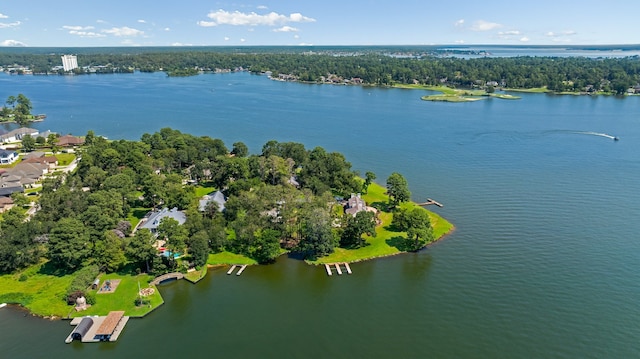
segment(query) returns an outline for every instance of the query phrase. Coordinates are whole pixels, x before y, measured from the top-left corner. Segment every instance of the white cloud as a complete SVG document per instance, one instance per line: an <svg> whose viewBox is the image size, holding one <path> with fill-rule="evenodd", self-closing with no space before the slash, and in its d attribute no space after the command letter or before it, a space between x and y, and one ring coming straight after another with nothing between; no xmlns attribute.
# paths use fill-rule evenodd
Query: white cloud
<svg viewBox="0 0 640 359"><path fill-rule="evenodd" d="M563 35L568 36L576 35L577 33L576 31L572 30L568 30L563 32Z"/></svg>
<svg viewBox="0 0 640 359"><path fill-rule="evenodd" d="M0 28L7 28L19 26L22 23L19 21L15 21L17 22L7 23L0 23Z"/></svg>
<svg viewBox="0 0 640 359"><path fill-rule="evenodd" d="M10 17L1 13L0 14L0 19L4 19ZM12 40L5 40L8 41L14 41Z"/></svg>
<svg viewBox="0 0 640 359"><path fill-rule="evenodd" d="M217 23L209 21L199 21L198 20L197 25L204 27L213 27L218 25Z"/></svg>
<svg viewBox="0 0 640 359"><path fill-rule="evenodd" d="M300 36L297 34L296 33L293 37L296 39L298 39Z"/></svg>
<svg viewBox="0 0 640 359"><path fill-rule="evenodd" d="M461 20L457 20L454 24L454 26L458 27L462 27L463 26L465 21L464 19L459 19Z"/></svg>
<svg viewBox="0 0 640 359"><path fill-rule="evenodd" d="M96 23L104 24L108 23L104 20L99 19L95 21L97 22Z"/></svg>
<svg viewBox="0 0 640 359"><path fill-rule="evenodd" d="M502 31L498 33L498 35L505 36L516 36L521 34L521 32L517 30L513 30L511 31L506 31L502 32Z"/></svg>
<svg viewBox="0 0 640 359"><path fill-rule="evenodd" d="M136 21L139 23L146 23L146 21L142 19L140 19Z"/></svg>
<svg viewBox="0 0 640 359"><path fill-rule="evenodd" d="M525 37L520 38L520 42L529 42L530 40L529 38L525 36Z"/></svg>
<svg viewBox="0 0 640 359"><path fill-rule="evenodd" d="M245 13L237 11L231 12L220 9L207 15L212 21L199 21L198 25L206 27L221 25L246 26L256 26L260 25L267 26L274 26L283 25L289 23L314 22L317 20L298 13L293 13L289 15L285 15L272 12L263 15L253 12Z"/></svg>
<svg viewBox="0 0 640 359"><path fill-rule="evenodd" d="M0 46L7 47L25 47L27 46L25 43L15 40L8 39L1 42L0 41Z"/></svg>
<svg viewBox="0 0 640 359"><path fill-rule="evenodd" d="M178 42L175 42L170 45L172 46L193 46L193 44L186 44Z"/></svg>
<svg viewBox="0 0 640 359"><path fill-rule="evenodd" d="M268 7L264 5L260 5L256 7L258 8L256 9L264 10L268 9Z"/></svg>
<svg viewBox="0 0 640 359"><path fill-rule="evenodd" d="M455 41L454 42L454 43L459 44L463 44L466 42L463 40L457 40Z"/></svg>
<svg viewBox="0 0 640 359"><path fill-rule="evenodd" d="M302 42L304 43L299 43L298 46L313 46L313 44L311 43L306 43Z"/></svg>
<svg viewBox="0 0 640 359"><path fill-rule="evenodd" d="M497 23L485 21L483 20L478 20L472 25L471 30L476 31L487 31L494 30L494 29L502 27L502 25Z"/></svg>
<svg viewBox="0 0 640 359"><path fill-rule="evenodd" d="M242 39L241 37L240 42L245 42L246 41L243 37Z"/></svg>
<svg viewBox="0 0 640 359"><path fill-rule="evenodd" d="M225 41L229 41L231 39L229 37L225 36L224 39Z"/></svg>
<svg viewBox="0 0 640 359"><path fill-rule="evenodd" d="M92 26L84 26L86 27L80 26L75 26L66 25L62 26L62 28L67 30L74 31L82 31L91 30L95 28Z"/></svg>
<svg viewBox="0 0 640 359"><path fill-rule="evenodd" d="M554 38L553 41L569 41L566 39L559 39L559 38L567 36L572 36L577 35L577 32L573 30L565 30L564 32L558 33L551 31L547 32L545 35L548 37Z"/></svg>
<svg viewBox="0 0 640 359"><path fill-rule="evenodd" d="M283 27L272 30L274 32L297 32L300 30L294 27L288 26L283 26Z"/></svg>
<svg viewBox="0 0 640 359"><path fill-rule="evenodd" d="M164 31L170 31L172 30L168 27L164 28Z"/></svg>
<svg viewBox="0 0 640 359"><path fill-rule="evenodd" d="M116 27L109 29L102 30L103 33L105 33L120 37L139 36L144 35L144 32L136 29L127 27L126 26L124 27L116 28Z"/></svg>

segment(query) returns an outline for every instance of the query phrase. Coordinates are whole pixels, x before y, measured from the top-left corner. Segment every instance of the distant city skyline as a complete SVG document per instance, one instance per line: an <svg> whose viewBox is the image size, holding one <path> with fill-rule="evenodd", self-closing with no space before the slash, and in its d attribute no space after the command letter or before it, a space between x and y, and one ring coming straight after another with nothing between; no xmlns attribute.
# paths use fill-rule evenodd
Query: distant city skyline
<svg viewBox="0 0 640 359"><path fill-rule="evenodd" d="M80 4L67 5L41 0L27 2L3 2L0 6L0 46L64 47L139 46L156 46L349 45L448 45L458 44L481 45L579 45L638 44L640 40L633 29L640 6L638 0L620 0L609 2L586 0L578 2L542 0L535 2L461 0L454 3L440 1L408 0L381 2L368 0L350 1L331 0L308 2L276 0L237 2L194 0L186 0L169 5L152 2L112 0L84 6Z"/></svg>

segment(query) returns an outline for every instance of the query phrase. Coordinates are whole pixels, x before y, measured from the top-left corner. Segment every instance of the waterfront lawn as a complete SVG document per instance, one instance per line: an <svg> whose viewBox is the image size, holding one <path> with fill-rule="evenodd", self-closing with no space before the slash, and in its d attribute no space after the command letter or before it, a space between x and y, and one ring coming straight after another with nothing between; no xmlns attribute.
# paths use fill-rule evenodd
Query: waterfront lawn
<svg viewBox="0 0 640 359"><path fill-rule="evenodd" d="M388 207L388 198L385 188L379 184L373 183L368 187L368 193L363 195L363 199L371 206L375 207L379 210L378 217L381 222L376 228L376 237L364 236L367 245L357 249L353 249L335 248L334 253L314 261L308 261L313 264L319 264L341 262L355 262L380 257L394 255L403 252L406 233L395 231L391 225L392 218L393 216ZM439 239L454 228L452 224L438 214L428 211L431 221L435 240ZM418 207L417 203L411 202L402 203L402 208L407 208Z"/></svg>
<svg viewBox="0 0 640 359"><path fill-rule="evenodd" d="M209 254L207 264L211 266L228 265L238 264L245 265L243 264L252 265L257 264L257 261L248 257L239 254L235 254L227 251L213 254Z"/></svg>
<svg viewBox="0 0 640 359"><path fill-rule="evenodd" d="M99 277L101 287L107 279L119 279L121 280L114 293L104 293L98 294L98 290L88 290L95 298L96 303L86 310L80 312L72 311L71 317L79 317L87 315L106 315L111 311L125 311L125 316L140 317L146 315L164 302L164 300L156 287L152 286L155 290L153 294L145 298L150 300L150 304L137 307L135 302L138 297L139 288L145 288L149 287L148 282L154 278L146 274L134 275L122 273L112 273L108 274L101 274Z"/></svg>
<svg viewBox="0 0 640 359"><path fill-rule="evenodd" d="M14 304L18 304L29 309L33 314L41 316L50 317L54 316L59 317L66 316L72 307L66 304L65 297L68 289L74 277L74 274L60 275L53 275L49 274L44 262L43 262L16 273L4 275L0 275L0 302L4 302Z"/></svg>

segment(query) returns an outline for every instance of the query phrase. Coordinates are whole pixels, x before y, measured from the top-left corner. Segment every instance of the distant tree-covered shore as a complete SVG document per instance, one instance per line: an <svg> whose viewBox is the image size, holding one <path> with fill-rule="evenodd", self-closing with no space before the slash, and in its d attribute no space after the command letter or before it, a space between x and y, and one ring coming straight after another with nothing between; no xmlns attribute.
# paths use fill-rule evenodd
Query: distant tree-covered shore
<svg viewBox="0 0 640 359"><path fill-rule="evenodd" d="M142 50L106 49L93 49L78 55L79 68L75 73L83 73L83 67L100 73L142 71L149 72L164 71L171 75L192 75L204 71L222 71L240 69L258 73L271 72L274 76L287 75L286 79L308 82L327 82L329 78L351 83L380 86L401 84L443 85L460 88L493 87L527 89L544 87L553 92L572 92L624 94L640 84L640 60L637 56L621 58L547 57L485 57L469 59L439 56L433 52L405 49L406 53L390 54L387 49L369 48L364 47L349 50L297 51L282 49L257 48L200 50L162 48ZM0 53L0 66L6 68L17 65L26 67L35 74L58 73L50 69L60 64L60 53L43 53L22 51Z"/></svg>

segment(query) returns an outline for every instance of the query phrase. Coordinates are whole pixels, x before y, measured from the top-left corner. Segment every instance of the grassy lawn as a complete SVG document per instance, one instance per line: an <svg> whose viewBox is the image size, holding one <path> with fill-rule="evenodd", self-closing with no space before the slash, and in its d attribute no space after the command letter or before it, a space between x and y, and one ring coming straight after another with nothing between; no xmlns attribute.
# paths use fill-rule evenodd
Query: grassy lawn
<svg viewBox="0 0 640 359"><path fill-rule="evenodd" d="M213 187L195 186L194 189L194 191L196 198L200 198L215 191L215 188Z"/></svg>
<svg viewBox="0 0 640 359"><path fill-rule="evenodd" d="M73 153L59 153L54 156L58 159L58 165L61 166L66 166L70 164L76 157L77 156Z"/></svg>
<svg viewBox="0 0 640 359"><path fill-rule="evenodd" d="M39 264L28 268L22 272L0 276L0 303L4 302L15 304L19 304L29 309L32 313L42 316L56 316L61 317L67 315L72 308L66 304L64 299L68 288L75 276L69 275L58 276L47 274L46 266Z"/></svg>
<svg viewBox="0 0 640 359"><path fill-rule="evenodd" d="M336 248L334 253L314 261L308 262L314 264L319 264L339 262L353 262L402 253L403 243L406 233L393 231L390 226L392 219L392 213L387 211L388 198L385 193L386 189L382 186L374 183L369 186L368 193L363 195L363 199L370 205L379 209L379 218L382 223L376 227L376 237L364 236L368 245L354 250L340 248ZM435 239L437 240L450 231L455 227L450 222L435 213L428 211L430 217ZM417 207L417 204L412 202L402 203L402 208L408 208Z"/></svg>
<svg viewBox="0 0 640 359"><path fill-rule="evenodd" d="M236 254L229 252L219 252L221 253L209 254L207 264L212 266L219 265L241 264L245 264L250 265L257 264L257 261L242 255Z"/></svg>
<svg viewBox="0 0 640 359"><path fill-rule="evenodd" d="M195 283L202 279L206 276L208 268L206 266L198 270L192 271L185 274L185 279L193 283Z"/></svg>
<svg viewBox="0 0 640 359"><path fill-rule="evenodd" d="M140 221L151 209L152 208L138 207L134 207L129 209L129 211L127 215L127 219L131 224L133 229Z"/></svg>
<svg viewBox="0 0 640 359"><path fill-rule="evenodd" d="M164 301L156 287L152 286L155 290L153 294L147 297L150 301L149 305L139 307L135 305L135 301L138 296L139 288L145 288L149 287L148 282L154 278L145 274L137 275L111 273L99 275L101 285L108 279L120 279L121 281L114 292L98 294L98 290L89 290L96 297L96 303L84 311L79 312L73 311L70 316L75 317L90 315L106 315L111 311L115 311L124 310L126 316L144 316L160 305L164 303Z"/></svg>
<svg viewBox="0 0 640 359"><path fill-rule="evenodd" d="M67 305L65 300L68 289L74 277L74 274L60 275L52 274L46 263L41 263L17 273L0 276L0 303L4 302L14 304L19 304L30 310L33 314L48 317L66 317L70 312L72 316L97 315L106 315L109 311L124 310L127 316L143 316L164 302L160 294L157 290L149 297L151 301L151 307L147 306L139 308L134 303L138 293L138 281L142 288L148 287L148 281L153 278L147 275L111 274L99 276L102 284L107 279L122 279L115 293L105 294L96 294L95 290L89 291L95 294L96 304L85 311L75 312L72 306Z"/></svg>
<svg viewBox="0 0 640 359"><path fill-rule="evenodd" d="M439 95L430 95L421 97L421 99L425 101L444 102L472 102L486 99L488 97L470 96L453 95L445 94Z"/></svg>

